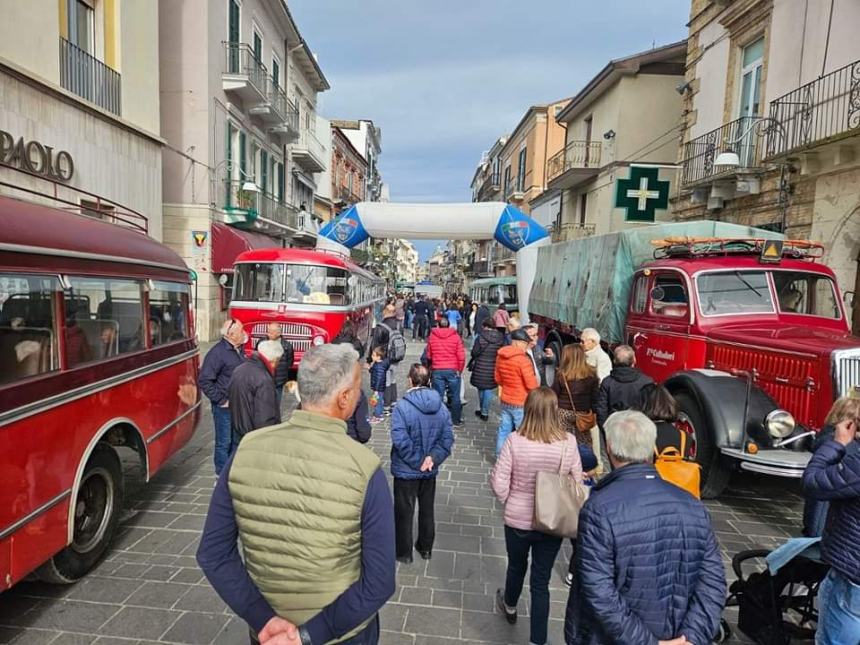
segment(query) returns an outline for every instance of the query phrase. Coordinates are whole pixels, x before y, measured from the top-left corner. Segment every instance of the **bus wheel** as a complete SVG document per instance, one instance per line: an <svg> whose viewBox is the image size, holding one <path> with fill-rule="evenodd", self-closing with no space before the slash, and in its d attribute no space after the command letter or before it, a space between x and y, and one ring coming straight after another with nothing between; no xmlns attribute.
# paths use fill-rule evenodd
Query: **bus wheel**
<svg viewBox="0 0 860 645"><path fill-rule="evenodd" d="M711 499L716 497L726 488L732 470L724 463L712 435L708 428L698 404L692 395L687 392L679 392L675 396L680 409L679 427L688 434L688 442L692 442L690 455L701 465L701 484L700 491L702 499Z"/></svg>
<svg viewBox="0 0 860 645"><path fill-rule="evenodd" d="M80 578L98 562L105 552L116 530L122 506L123 488L121 464L115 451L108 446L98 445L94 451L84 471L74 503L73 516L74 530L72 543L43 565L37 572L38 577L47 582L62 584L72 583Z"/></svg>

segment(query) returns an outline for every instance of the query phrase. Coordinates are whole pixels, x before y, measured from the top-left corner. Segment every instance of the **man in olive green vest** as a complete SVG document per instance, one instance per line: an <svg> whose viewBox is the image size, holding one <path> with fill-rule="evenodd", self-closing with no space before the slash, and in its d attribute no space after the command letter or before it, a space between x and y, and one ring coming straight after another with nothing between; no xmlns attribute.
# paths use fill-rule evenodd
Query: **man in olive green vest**
<svg viewBox="0 0 860 645"><path fill-rule="evenodd" d="M360 367L357 352L348 344L316 346L305 352L298 371L298 389L302 405L288 422L257 430L245 437L216 484L196 559L219 596L251 627L254 638L264 645L321 645L325 643L376 644L379 637L378 611L395 591L393 504L387 482L375 453L348 437L345 420L352 415L360 393ZM238 553L237 538L241 539L244 563Z"/></svg>

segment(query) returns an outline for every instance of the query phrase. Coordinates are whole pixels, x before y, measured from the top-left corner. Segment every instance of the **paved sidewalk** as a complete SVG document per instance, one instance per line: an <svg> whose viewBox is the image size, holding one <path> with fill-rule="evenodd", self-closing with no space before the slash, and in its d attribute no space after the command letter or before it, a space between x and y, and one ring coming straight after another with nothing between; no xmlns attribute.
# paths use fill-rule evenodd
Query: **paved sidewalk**
<svg viewBox="0 0 860 645"><path fill-rule="evenodd" d="M192 440L149 485L131 493L120 532L107 558L87 578L67 588L26 581L0 596L0 643L54 645L171 643L232 645L248 643L246 626L232 615L206 582L193 559L214 480L211 458L212 430L210 414L206 409L200 429ZM411 565L398 565L398 588L382 613L383 645L528 643L528 593L526 587L519 605L521 619L512 627L493 608L493 593L504 581L505 555L500 505L495 501L487 483L495 443L495 413L486 425L474 417L475 389L467 387L466 427L458 431L452 457L442 466L436 498L437 540L430 562L418 559ZM756 547L772 548L799 531L802 504L796 483L745 475L734 478L728 493L717 502L708 502L726 563L739 550ZM570 549L567 545L556 563L551 583L550 643L560 644L567 590L562 584ZM387 473L389 445L387 423L375 427L370 445L383 459ZM416 360L423 346L410 343L408 360Z"/></svg>

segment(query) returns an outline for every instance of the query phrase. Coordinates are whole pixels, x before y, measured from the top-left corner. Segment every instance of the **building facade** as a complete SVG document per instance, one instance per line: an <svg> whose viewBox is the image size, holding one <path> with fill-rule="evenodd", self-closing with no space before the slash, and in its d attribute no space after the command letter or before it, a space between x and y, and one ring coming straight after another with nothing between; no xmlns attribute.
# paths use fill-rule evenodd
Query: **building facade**
<svg viewBox="0 0 860 645"><path fill-rule="evenodd" d="M365 201L368 169L367 161L361 152L353 144L343 131L332 122L331 129L332 146L331 171L331 192L335 214L339 213L357 202Z"/></svg>
<svg viewBox="0 0 860 645"><path fill-rule="evenodd" d="M860 16L860 4L847 0L799 3L791 0L692 1L686 69L682 147L678 157L684 170L673 208L679 219L714 219L782 230L789 238L808 238L824 243L826 263L834 270L842 290L856 292L860 284L857 268L860 240L860 42L856 37ZM860 331L860 316L854 307L854 331Z"/></svg>
<svg viewBox="0 0 860 645"><path fill-rule="evenodd" d="M160 133L158 76L151 71L158 62L158 3L99 0L63 0L35 3L25 0L8 0L3 3L0 25L0 194L51 204L110 221L128 222L157 239L162 239L162 141Z"/></svg>
<svg viewBox="0 0 860 645"><path fill-rule="evenodd" d="M159 1L161 128L166 144L163 167L164 239L195 271L198 277L197 328L201 340L215 340L230 299L233 261L240 250L269 246L306 246L314 244L317 228L314 222L316 175L327 168L327 154L317 137L316 95L329 85L283 0L188 0L183 2Z"/></svg>
<svg viewBox="0 0 860 645"><path fill-rule="evenodd" d="M332 124L340 130L364 158L367 164L367 171L365 179L365 201L383 201L383 183L378 164L382 149L382 136L381 129L370 120L362 119L360 120L333 120Z"/></svg>
<svg viewBox="0 0 860 645"><path fill-rule="evenodd" d="M620 230L631 224L626 221L624 211L615 207L616 180L629 174L631 164L648 164L660 167L659 180L674 183L677 171L673 168L676 162L681 115L681 98L676 87L683 82L687 42L683 41L611 61L555 116L566 129L564 148L549 158L547 165L548 193L540 202L559 215L552 229L554 241L573 239ZM672 215L668 209L656 213L657 219L669 219ZM557 195L560 201L552 203Z"/></svg>

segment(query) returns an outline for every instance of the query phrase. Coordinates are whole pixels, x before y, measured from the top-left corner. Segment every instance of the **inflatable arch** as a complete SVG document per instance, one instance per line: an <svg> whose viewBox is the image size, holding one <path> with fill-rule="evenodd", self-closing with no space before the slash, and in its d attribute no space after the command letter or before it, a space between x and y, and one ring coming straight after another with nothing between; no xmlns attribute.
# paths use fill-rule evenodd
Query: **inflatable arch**
<svg viewBox="0 0 860 645"><path fill-rule="evenodd" d="M418 204L379 202L361 202L352 206L322 228L316 246L347 253L349 249L372 237L379 238L494 240L517 253L517 284L519 308L522 319L527 320L529 294L536 271L537 249L551 241L544 227L524 213L509 204L498 202L483 202L460 204Z"/></svg>

